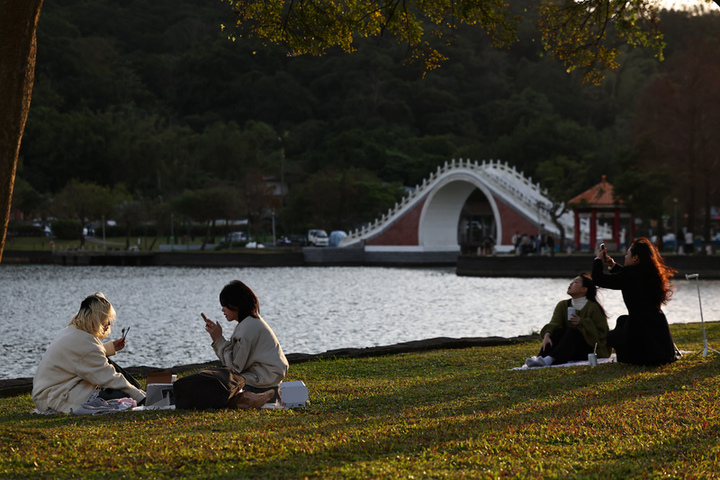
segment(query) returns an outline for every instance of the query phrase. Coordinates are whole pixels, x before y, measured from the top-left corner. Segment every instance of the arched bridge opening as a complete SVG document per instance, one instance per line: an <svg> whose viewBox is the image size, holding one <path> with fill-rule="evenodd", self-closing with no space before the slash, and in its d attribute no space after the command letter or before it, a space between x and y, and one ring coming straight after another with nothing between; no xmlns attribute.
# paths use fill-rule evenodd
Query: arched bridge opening
<svg viewBox="0 0 720 480"><path fill-rule="evenodd" d="M492 235L494 239L502 229L501 220L496 202L485 186L476 180L463 175L456 177L449 177L432 191L425 202L423 211L420 217L418 239L419 246L444 250L462 251L462 247L469 249L480 247L485 236Z"/></svg>

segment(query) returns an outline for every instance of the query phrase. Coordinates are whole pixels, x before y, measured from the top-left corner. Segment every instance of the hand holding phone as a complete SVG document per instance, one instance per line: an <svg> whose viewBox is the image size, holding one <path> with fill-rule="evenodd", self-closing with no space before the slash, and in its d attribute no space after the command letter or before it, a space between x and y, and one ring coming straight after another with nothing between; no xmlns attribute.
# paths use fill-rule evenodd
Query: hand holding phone
<svg viewBox="0 0 720 480"><path fill-rule="evenodd" d="M201 316L205 321L206 324L205 329L209 333L214 343L222 334L222 327L216 322L214 322L206 317L204 313L201 312Z"/></svg>

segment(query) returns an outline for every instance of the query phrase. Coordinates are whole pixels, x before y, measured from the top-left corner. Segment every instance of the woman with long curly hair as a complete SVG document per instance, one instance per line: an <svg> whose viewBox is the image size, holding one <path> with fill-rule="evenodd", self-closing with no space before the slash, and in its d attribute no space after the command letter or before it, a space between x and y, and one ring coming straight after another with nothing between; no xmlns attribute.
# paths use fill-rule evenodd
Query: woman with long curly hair
<svg viewBox="0 0 720 480"><path fill-rule="evenodd" d="M666 317L661 308L671 299L673 287L670 281L676 271L665 264L664 260L650 240L643 237L635 240L625 253L624 266L618 265L607 253L603 245L598 247L593 264L592 277L595 284L599 287L621 290L628 314L618 317L615 329L609 332L607 336L608 345L614 348L619 362L640 365L658 365L670 363L676 360L676 351ZM609 272L605 273L603 265L608 266Z"/></svg>

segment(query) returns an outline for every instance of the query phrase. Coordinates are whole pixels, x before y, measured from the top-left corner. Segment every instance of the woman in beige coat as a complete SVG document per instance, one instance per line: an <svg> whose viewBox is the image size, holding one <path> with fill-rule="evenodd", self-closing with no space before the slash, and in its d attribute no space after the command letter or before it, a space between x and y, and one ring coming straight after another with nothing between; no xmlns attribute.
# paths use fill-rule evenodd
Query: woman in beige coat
<svg viewBox="0 0 720 480"><path fill-rule="evenodd" d="M82 302L79 310L65 329L61 331L49 346L39 365L33 380L32 400L40 412L53 411L68 413L77 412L81 407L97 398L108 400L130 397L141 404L145 398L145 392L140 389L137 382L132 383L116 369L107 358L125 347L125 338L102 344L101 340L109 336L111 325L117 313L104 295L98 292L89 296Z"/></svg>
<svg viewBox="0 0 720 480"><path fill-rule="evenodd" d="M263 393L272 390L275 395L268 400L272 402L277 399L278 387L288 373L289 365L278 340L271 328L261 317L259 311L259 302L254 292L246 285L238 280L233 280L223 288L219 296L223 314L228 322L237 321L229 340L224 338L219 322L206 319L206 329L212 340L212 346L218 358L224 366L238 371L245 380L244 392Z"/></svg>

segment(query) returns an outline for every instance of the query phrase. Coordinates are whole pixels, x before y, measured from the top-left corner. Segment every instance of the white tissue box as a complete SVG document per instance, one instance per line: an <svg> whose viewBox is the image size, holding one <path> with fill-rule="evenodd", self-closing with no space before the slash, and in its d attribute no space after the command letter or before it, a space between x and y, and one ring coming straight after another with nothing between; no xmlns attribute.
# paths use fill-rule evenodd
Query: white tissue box
<svg viewBox="0 0 720 480"><path fill-rule="evenodd" d="M147 385L145 405L157 407L175 405L173 383L153 383L148 385Z"/></svg>
<svg viewBox="0 0 720 480"><path fill-rule="evenodd" d="M303 381L292 381L290 382L281 382L278 388L278 391L280 399L279 404L286 408L290 408L305 407L309 402L309 397L308 390Z"/></svg>

